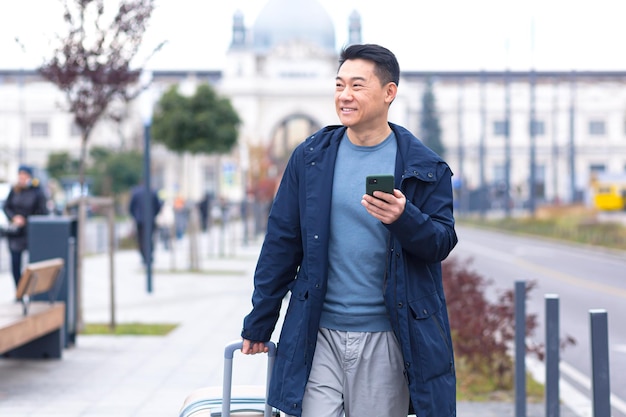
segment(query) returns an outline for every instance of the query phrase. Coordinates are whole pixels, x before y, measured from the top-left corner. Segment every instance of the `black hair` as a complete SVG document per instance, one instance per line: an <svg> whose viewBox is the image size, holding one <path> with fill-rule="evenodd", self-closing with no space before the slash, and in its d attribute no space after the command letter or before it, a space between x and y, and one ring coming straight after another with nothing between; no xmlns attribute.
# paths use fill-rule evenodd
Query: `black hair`
<svg viewBox="0 0 626 417"><path fill-rule="evenodd" d="M397 86L399 82L400 71L398 62L394 54L386 48L375 44L354 44L343 49L340 55L339 62L339 69L346 60L362 59L374 62L375 66L375 73L383 85L393 81Z"/></svg>

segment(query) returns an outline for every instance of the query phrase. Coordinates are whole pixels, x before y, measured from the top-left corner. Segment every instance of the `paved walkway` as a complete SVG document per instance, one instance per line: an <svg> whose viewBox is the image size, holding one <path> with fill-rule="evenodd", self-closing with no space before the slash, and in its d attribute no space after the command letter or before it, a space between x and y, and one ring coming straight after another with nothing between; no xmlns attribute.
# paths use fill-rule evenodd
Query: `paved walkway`
<svg viewBox="0 0 626 417"><path fill-rule="evenodd" d="M206 241L200 244L200 258L201 272L188 272L187 248L180 247L172 254L158 245L155 256L152 293L146 293L147 283L138 253L134 251L120 251L115 254L115 293L117 322L177 323L178 327L165 337L133 336L92 336L78 335L76 345L64 351L61 360L0 359L0 417L177 417L186 396L196 389L206 386L222 386L223 346L238 337L242 319L249 309L253 274L260 242L244 246L231 245L223 256L214 253L215 243ZM88 256L84 261L83 314L86 323L109 322L111 315L108 259L105 255ZM263 356L246 357L235 353L233 384L264 385L265 361ZM514 417L514 408L512 403L459 403L458 410L459 417ZM13 285L9 273L5 270L0 273L0 303L12 300ZM529 417L545 416L545 410L542 404L532 404L527 407ZM561 417L577 416L563 407Z"/></svg>

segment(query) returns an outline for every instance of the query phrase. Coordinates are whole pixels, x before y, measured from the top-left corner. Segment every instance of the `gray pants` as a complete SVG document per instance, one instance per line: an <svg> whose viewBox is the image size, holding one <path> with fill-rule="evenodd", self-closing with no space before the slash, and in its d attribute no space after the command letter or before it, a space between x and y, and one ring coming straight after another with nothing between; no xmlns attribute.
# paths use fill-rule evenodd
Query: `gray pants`
<svg viewBox="0 0 626 417"><path fill-rule="evenodd" d="M362 332L348 332L325 329L319 329L317 343L310 376L304 393L302 417L356 417L373 416L406 417L408 412L409 396L407 381L404 373L403 358L397 341L393 332L366 333Z"/></svg>

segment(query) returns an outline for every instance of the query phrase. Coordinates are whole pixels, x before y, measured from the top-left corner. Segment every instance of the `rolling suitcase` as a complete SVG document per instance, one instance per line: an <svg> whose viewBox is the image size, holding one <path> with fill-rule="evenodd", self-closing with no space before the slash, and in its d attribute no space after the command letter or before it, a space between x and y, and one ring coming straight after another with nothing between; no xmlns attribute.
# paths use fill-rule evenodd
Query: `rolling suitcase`
<svg viewBox="0 0 626 417"><path fill-rule="evenodd" d="M237 395L232 399L232 376L234 352L242 348L242 341L238 340L230 343L225 347L224 356L223 384L220 397L219 389L212 387L201 388L191 393L185 400L180 412L179 417L228 417L232 415L238 417L253 417L262 416L266 417L279 416L279 412L273 410L271 406L266 404L267 393L269 386L276 348L272 341L265 344L269 348L268 355L266 387L250 386L237 386Z"/></svg>

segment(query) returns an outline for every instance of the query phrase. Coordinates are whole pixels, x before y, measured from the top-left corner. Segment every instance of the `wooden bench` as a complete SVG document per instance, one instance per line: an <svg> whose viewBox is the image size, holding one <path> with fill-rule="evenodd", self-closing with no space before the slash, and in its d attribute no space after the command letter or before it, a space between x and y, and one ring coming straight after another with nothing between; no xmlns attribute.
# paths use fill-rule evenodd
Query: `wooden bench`
<svg viewBox="0 0 626 417"><path fill-rule="evenodd" d="M59 285L58 279L65 263L61 257L28 264L20 278L16 294L16 300L8 304L0 304L0 353L5 357L34 358L60 358L62 353L65 318L65 303L56 301Z"/></svg>

